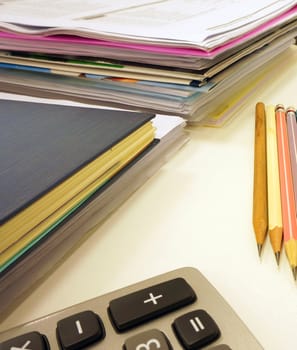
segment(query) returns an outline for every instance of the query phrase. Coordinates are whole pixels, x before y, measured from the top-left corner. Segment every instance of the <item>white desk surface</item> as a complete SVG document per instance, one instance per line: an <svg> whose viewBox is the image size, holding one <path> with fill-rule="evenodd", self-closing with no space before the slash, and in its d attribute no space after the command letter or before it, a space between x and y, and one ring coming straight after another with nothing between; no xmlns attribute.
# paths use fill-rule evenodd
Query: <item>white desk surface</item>
<svg viewBox="0 0 297 350"><path fill-rule="evenodd" d="M297 348L297 287L283 252L278 269L268 240L265 245L261 261L258 256L252 225L253 166L254 146L254 110L256 102L260 100L267 104L297 105L297 61L294 67L280 67L282 74L250 100L248 104L232 123L220 129L196 128L190 130L191 138L186 145L107 220L69 257L12 312L0 325L0 331L96 296L178 267L191 266L198 268L222 294L238 313L266 350L291 350Z"/></svg>

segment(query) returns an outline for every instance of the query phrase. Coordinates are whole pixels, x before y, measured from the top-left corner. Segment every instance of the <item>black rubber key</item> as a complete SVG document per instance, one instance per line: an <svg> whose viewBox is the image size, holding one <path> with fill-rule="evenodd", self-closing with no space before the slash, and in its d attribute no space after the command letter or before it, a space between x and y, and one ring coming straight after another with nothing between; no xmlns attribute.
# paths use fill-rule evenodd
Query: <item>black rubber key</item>
<svg viewBox="0 0 297 350"><path fill-rule="evenodd" d="M45 350L49 349L47 340L46 339L43 335L38 332L31 332L29 333L23 334L14 338L10 339L6 341L1 344L0 345L1 350L27 350L31 349L38 350Z"/></svg>
<svg viewBox="0 0 297 350"><path fill-rule="evenodd" d="M196 310L181 316L174 321L173 326L177 336L185 349L188 350L193 350L200 349L200 347L207 345L214 341L220 337L220 331L216 323L206 311L202 310Z"/></svg>
<svg viewBox="0 0 297 350"><path fill-rule="evenodd" d="M182 278L176 278L135 292L111 301L109 305L109 311L113 322L118 331L123 331L133 327L181 307L189 304L195 301L196 297L195 293L188 283Z"/></svg>
<svg viewBox="0 0 297 350"><path fill-rule="evenodd" d="M57 336L62 348L66 350L75 350L80 349L86 346L95 342L103 339L105 335L105 331L101 320L98 315L91 311L84 311L79 313L75 314L61 320L57 324Z"/></svg>

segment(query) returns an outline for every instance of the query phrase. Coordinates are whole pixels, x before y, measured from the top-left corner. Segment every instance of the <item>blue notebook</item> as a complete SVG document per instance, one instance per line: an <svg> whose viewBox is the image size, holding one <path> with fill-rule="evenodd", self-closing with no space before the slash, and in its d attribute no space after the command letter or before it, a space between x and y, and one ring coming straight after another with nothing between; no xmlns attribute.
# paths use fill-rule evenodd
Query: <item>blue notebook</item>
<svg viewBox="0 0 297 350"><path fill-rule="evenodd" d="M11 217L68 177L126 137L152 118L153 114L138 113L123 111L46 104L40 103L0 100L0 225Z"/></svg>
<svg viewBox="0 0 297 350"><path fill-rule="evenodd" d="M0 258L3 252L24 235L30 235L30 232L7 232L6 227L12 227L10 223L25 212L27 208L35 204L40 199L70 178L74 176L94 161L98 159L108 151L109 158L113 158L118 145L131 139L130 136L136 134L145 127L152 128L150 121L153 117L153 114L114 110L79 107L27 102L0 100L0 199L0 239L1 243ZM126 166L118 161L112 166L114 175L116 169ZM144 147L142 142L133 152L137 155ZM24 226L26 223L27 217L24 218ZM137 143L137 138L132 144ZM147 145L152 141L148 140ZM71 191L72 187L67 187ZM28 217L28 222L32 219Z"/></svg>

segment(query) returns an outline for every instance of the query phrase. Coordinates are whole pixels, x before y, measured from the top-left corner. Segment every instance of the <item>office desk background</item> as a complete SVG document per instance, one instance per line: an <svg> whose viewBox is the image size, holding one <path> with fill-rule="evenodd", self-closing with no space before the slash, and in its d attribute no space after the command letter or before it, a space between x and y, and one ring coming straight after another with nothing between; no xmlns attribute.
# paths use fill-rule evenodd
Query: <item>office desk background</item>
<svg viewBox="0 0 297 350"><path fill-rule="evenodd" d="M253 165L254 149L254 111L256 102L260 100L267 104L297 105L297 61L294 66L283 65L281 74L260 90L229 125L220 129L202 128L189 128L191 139L179 152L135 193L85 241L50 275L27 295L0 325L0 331L74 304L169 270L185 266L197 267L220 292L233 307L262 344L266 350L289 350L297 348L297 286L283 252L278 268L268 240L259 259L252 225Z"/></svg>

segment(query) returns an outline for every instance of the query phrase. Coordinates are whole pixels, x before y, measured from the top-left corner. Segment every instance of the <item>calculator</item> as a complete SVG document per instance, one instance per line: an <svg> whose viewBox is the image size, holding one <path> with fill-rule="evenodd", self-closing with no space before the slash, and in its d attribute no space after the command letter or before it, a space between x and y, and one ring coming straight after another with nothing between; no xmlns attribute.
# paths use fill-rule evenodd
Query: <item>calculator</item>
<svg viewBox="0 0 297 350"><path fill-rule="evenodd" d="M204 276L196 268L186 267L171 271L66 308L0 333L0 350L53 350L57 349L68 350L84 349L115 350L195 350L201 349L216 350L259 350L263 348L252 333L232 308Z"/></svg>

